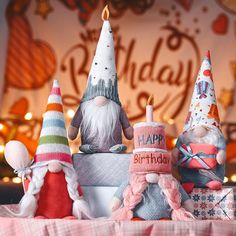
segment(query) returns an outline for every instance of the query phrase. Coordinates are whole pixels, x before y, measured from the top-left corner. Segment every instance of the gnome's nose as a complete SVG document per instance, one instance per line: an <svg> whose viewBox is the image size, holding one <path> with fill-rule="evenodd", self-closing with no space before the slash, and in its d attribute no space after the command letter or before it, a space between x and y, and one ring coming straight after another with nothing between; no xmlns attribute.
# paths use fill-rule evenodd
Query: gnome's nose
<svg viewBox="0 0 236 236"><path fill-rule="evenodd" d="M156 173L150 173L146 174L146 181L149 183L158 183L159 177L160 176Z"/></svg>
<svg viewBox="0 0 236 236"><path fill-rule="evenodd" d="M207 130L204 126L197 126L199 127L195 127L193 130L193 134L200 138L205 136L206 135L208 131Z"/></svg>
<svg viewBox="0 0 236 236"><path fill-rule="evenodd" d="M106 97L102 96L98 96L94 98L94 102L96 106L103 106L107 104L108 103L108 99Z"/></svg>
<svg viewBox="0 0 236 236"><path fill-rule="evenodd" d="M62 166L59 162L55 161L56 162L52 162L48 164L48 170L53 173L57 173L61 171L62 170Z"/></svg>

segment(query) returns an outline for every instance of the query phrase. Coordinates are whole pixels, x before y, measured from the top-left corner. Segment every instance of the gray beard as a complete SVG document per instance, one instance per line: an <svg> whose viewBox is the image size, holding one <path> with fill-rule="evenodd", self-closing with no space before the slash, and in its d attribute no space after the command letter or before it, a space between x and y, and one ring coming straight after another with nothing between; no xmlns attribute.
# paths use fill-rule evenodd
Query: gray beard
<svg viewBox="0 0 236 236"><path fill-rule="evenodd" d="M83 119L81 125L81 136L85 137L87 141L88 140L92 140L96 138L96 143L100 146L112 139L113 139L114 132L115 130L116 124L119 119L120 110L120 106L111 100L107 101L109 102L103 106L96 106L93 99L89 101L81 103L81 112L82 110Z"/></svg>

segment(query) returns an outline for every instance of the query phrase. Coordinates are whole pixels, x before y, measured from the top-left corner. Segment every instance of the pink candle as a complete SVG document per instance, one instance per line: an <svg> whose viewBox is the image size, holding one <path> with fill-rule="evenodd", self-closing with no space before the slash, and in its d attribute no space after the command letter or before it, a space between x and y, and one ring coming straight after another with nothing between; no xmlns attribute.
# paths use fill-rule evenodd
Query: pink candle
<svg viewBox="0 0 236 236"><path fill-rule="evenodd" d="M146 121L149 122L153 122L153 99L154 101L153 96L152 94L148 99L146 107Z"/></svg>

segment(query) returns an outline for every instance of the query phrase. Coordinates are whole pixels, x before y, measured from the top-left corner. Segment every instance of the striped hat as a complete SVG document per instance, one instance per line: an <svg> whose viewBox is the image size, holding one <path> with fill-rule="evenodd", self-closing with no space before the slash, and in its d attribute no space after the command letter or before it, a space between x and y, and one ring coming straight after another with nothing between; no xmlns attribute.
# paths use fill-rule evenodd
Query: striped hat
<svg viewBox="0 0 236 236"><path fill-rule="evenodd" d="M49 96L46 111L44 114L42 127L39 141L35 157L34 158L34 162L51 161L56 160L68 163L72 163L72 160L66 132L62 103L61 98L61 94L59 84L57 80L54 80L53 87Z"/></svg>

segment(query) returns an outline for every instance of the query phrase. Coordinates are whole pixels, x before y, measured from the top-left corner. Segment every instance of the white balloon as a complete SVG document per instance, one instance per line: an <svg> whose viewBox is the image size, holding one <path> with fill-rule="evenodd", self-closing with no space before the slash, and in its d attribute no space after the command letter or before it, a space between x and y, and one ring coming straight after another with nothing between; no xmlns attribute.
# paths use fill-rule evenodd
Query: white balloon
<svg viewBox="0 0 236 236"><path fill-rule="evenodd" d="M13 169L17 170L25 167L29 165L31 161L29 158L29 155L27 149L24 144L18 141L14 140L9 142L8 142L5 147L4 155L7 162Z"/></svg>

